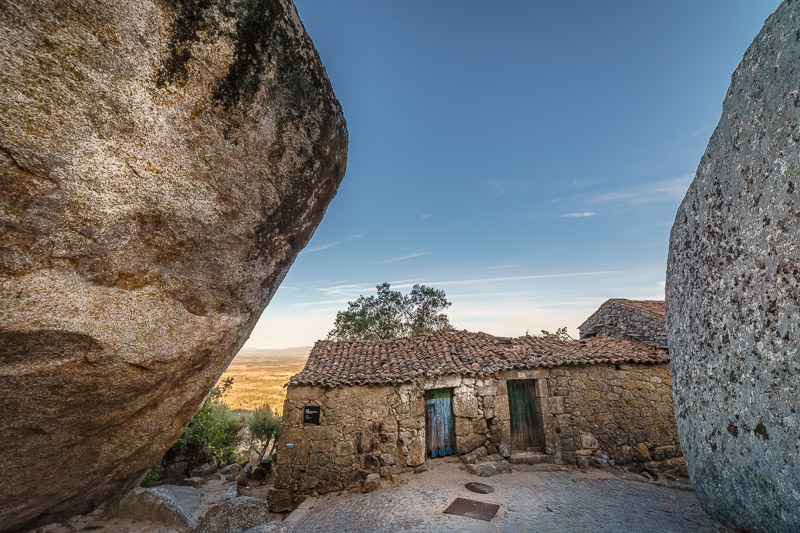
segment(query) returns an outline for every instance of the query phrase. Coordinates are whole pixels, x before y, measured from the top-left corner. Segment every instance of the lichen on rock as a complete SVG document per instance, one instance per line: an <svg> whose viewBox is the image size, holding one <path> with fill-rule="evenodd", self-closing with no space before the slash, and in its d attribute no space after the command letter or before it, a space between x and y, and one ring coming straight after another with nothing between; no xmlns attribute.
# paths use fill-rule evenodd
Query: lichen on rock
<svg viewBox="0 0 800 533"><path fill-rule="evenodd" d="M784 1L765 23L733 75L719 123L700 162L696 176L678 212L671 234L667 276L667 321L677 422L687 467L701 505L718 523L739 530L781 532L800 531L800 412L800 359L797 341L800 322L800 192L797 188L800 164L800 2Z"/></svg>

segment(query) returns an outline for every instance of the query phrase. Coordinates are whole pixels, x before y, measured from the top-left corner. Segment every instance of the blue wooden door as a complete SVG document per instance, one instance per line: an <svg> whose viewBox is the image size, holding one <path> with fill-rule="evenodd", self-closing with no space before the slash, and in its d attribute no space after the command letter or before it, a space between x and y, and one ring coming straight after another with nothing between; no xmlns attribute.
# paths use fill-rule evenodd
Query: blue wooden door
<svg viewBox="0 0 800 533"><path fill-rule="evenodd" d="M452 394L452 389L436 389L425 392L426 428L426 444L428 457L437 457L451 455L453 451Z"/></svg>

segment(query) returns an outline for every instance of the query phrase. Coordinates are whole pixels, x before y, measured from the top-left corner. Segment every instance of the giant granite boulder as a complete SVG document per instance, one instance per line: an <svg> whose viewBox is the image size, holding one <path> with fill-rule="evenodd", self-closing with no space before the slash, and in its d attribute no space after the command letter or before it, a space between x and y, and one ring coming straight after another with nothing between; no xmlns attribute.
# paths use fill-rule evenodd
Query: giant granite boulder
<svg viewBox="0 0 800 533"><path fill-rule="evenodd" d="M21 529L83 512L132 488L180 434L216 380L247 337L300 249L307 243L344 175L347 145L346 123L318 56L290 0L16 0L0 5L0 418L0 531Z"/></svg>
<svg viewBox="0 0 800 533"><path fill-rule="evenodd" d="M682 448L693 484L704 509L721 524L750 531L800 532L800 1L784 1L769 18L734 73L719 122L672 228L667 275L668 339L671 354L676 415Z"/></svg>

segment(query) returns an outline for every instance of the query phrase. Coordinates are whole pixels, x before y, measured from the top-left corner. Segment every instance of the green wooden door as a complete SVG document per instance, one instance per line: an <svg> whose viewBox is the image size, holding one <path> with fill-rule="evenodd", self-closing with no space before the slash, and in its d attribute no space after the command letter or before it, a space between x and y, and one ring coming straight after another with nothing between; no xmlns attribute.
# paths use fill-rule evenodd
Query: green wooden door
<svg viewBox="0 0 800 533"><path fill-rule="evenodd" d="M429 457L438 457L453 454L453 445L452 400L452 389L433 389L425 392L426 428L426 451Z"/></svg>
<svg viewBox="0 0 800 533"><path fill-rule="evenodd" d="M511 427L511 447L515 450L541 451L544 447L544 439L542 423L537 414L535 403L535 380L508 380L507 385Z"/></svg>

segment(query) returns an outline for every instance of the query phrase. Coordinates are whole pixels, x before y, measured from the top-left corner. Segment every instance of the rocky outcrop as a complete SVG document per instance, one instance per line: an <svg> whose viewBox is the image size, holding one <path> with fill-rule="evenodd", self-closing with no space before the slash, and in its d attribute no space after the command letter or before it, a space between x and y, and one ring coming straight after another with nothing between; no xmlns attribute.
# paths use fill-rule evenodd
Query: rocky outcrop
<svg viewBox="0 0 800 533"><path fill-rule="evenodd" d="M246 496L242 496L230 500L221 502L211 507L195 529L195 533L238 533L246 529L255 527L270 520L269 509L269 502L265 500Z"/></svg>
<svg viewBox="0 0 800 533"><path fill-rule="evenodd" d="M237 484L211 479L201 487L166 485L150 488L137 488L129 492L116 504L107 510L99 508L85 517L74 517L67 524L77 520L94 529L109 529L113 531L153 531L155 524L160 530L201 533L235 533L264 524L264 527L270 520L268 499L237 495ZM40 531L49 531L51 527L44 527ZM126 527L119 527L120 520Z"/></svg>
<svg viewBox="0 0 800 533"><path fill-rule="evenodd" d="M0 433L4 447L0 460L0 530L16 530L83 512L132 488L177 438L219 376L248 335L300 249L307 243L344 175L348 139L343 116L317 54L290 0L108 1L19 0L0 8L0 281Z"/></svg>
<svg viewBox="0 0 800 533"><path fill-rule="evenodd" d="M713 519L726 526L743 530L779 532L800 531L800 453L798 446L800 375L797 334L800 329L800 51L800 2L784 1L768 19L734 73L723 107L722 117L702 159L695 178L677 214L671 235L667 276L668 336L674 376L673 387L678 428L687 467L701 504Z"/></svg>
<svg viewBox="0 0 800 533"><path fill-rule="evenodd" d="M209 501L216 495L209 491L197 488L185 486L164 485L159 487L149 488L137 488L127 493L115 507L113 516L135 520L150 520L179 531L191 531L197 527L199 519L203 517L209 505ZM236 497L235 484L233 484L232 496Z"/></svg>

